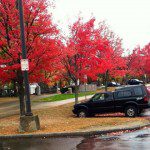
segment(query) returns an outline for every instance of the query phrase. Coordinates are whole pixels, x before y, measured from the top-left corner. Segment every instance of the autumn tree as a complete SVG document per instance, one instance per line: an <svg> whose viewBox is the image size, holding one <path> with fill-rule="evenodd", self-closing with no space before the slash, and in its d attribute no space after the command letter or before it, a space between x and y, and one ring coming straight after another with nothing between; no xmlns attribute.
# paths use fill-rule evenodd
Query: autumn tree
<svg viewBox="0 0 150 150"><path fill-rule="evenodd" d="M108 51L104 51L103 56L101 51L101 57L99 58L105 60L103 64L102 64L104 76L105 78L105 90L107 90L107 86L108 78L111 77L116 78L116 77L125 75L125 71L126 65L125 60L122 55L124 51L122 45L122 39L121 39L112 31L110 29L106 23L105 21L99 23L99 28L98 26L100 36L108 41L109 41L109 47L106 48L110 50ZM100 74L103 72L99 72Z"/></svg>
<svg viewBox="0 0 150 150"><path fill-rule="evenodd" d="M57 42L56 37L58 37L58 31L55 25L52 23L51 14L48 13L47 8L49 4L46 0L23 0L24 10L25 34L27 56L29 63L29 76L30 82L41 81L48 81L45 77L45 71L50 72L54 70L54 65L57 60L57 57L59 52L57 48ZM0 0L0 67L0 76L1 82L5 83L13 81L17 84L21 110L21 115L25 115L24 92L23 77L20 65L20 61L22 57L20 38L20 33L19 14L18 9L17 0Z"/></svg>
<svg viewBox="0 0 150 150"><path fill-rule="evenodd" d="M86 22L84 22L80 17L71 27L70 26L71 30L70 36L66 43L67 43L63 51L63 56L62 61L61 61L64 67L66 75L69 78L74 82L75 86L75 103L79 102L78 101L78 95L79 81L81 82L85 80L85 76L87 76L93 79L97 79L97 74L99 71L103 71L102 62L104 65L105 60L100 58L103 52L104 53L110 50L109 43L107 39L101 37L98 29L96 29L94 24L95 20L94 18L91 19Z"/></svg>
<svg viewBox="0 0 150 150"><path fill-rule="evenodd" d="M130 55L126 57L127 67L127 73L130 77L134 78L138 77L138 78L142 76L146 73L145 70L145 66L147 66L146 63L146 56L145 56L141 53L143 53L143 50L139 47L141 46L136 46L138 47L135 47L133 51Z"/></svg>
<svg viewBox="0 0 150 150"><path fill-rule="evenodd" d="M143 47L140 53L143 61L144 61L143 66L144 71L145 75L150 76L150 66L149 68L150 64L150 43L148 43L148 44L144 46L144 49Z"/></svg>
<svg viewBox="0 0 150 150"><path fill-rule="evenodd" d="M150 66L149 68L150 64L150 44L148 43L149 44L145 45L142 49L139 45L134 48L131 54L129 54L126 58L125 57L127 66L126 69L127 75L131 78L143 78L145 81L145 83L148 77L149 79L150 73Z"/></svg>

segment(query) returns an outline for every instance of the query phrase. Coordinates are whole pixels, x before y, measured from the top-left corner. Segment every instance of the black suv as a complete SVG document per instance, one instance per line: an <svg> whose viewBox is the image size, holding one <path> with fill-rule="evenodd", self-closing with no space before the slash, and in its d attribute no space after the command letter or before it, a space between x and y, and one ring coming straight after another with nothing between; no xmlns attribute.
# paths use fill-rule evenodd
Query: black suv
<svg viewBox="0 0 150 150"><path fill-rule="evenodd" d="M125 116L130 117L134 117L138 115L145 109L150 108L150 96L146 86L142 85L132 85L128 86L121 87L117 89L113 92L104 92L95 94L94 96L87 101L74 105L73 113L77 115L79 117L83 117L94 116L95 114L108 113L121 112L125 113Z"/></svg>

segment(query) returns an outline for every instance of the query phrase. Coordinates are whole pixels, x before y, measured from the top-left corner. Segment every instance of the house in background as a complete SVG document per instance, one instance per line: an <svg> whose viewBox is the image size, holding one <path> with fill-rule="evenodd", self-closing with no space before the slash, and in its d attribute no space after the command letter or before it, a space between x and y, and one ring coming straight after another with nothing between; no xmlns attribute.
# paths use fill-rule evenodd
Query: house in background
<svg viewBox="0 0 150 150"><path fill-rule="evenodd" d="M37 84L39 83L31 83L30 86L30 94L42 95L41 94L41 89L39 85Z"/></svg>

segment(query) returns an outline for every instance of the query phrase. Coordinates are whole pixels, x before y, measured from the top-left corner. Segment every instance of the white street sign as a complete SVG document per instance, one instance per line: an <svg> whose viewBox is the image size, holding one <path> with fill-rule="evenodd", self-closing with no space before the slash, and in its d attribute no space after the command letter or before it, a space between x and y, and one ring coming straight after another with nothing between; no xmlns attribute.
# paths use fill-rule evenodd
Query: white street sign
<svg viewBox="0 0 150 150"><path fill-rule="evenodd" d="M29 69L29 64L28 59L21 59L21 70L24 71L28 71Z"/></svg>

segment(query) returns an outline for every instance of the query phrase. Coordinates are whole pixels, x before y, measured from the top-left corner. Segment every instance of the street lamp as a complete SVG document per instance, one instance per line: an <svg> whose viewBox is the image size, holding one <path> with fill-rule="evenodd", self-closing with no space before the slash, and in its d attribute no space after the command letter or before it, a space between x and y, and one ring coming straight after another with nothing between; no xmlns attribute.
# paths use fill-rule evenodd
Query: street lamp
<svg viewBox="0 0 150 150"><path fill-rule="evenodd" d="M86 92L87 88L86 90L87 79L87 75L84 75L85 83L84 82L85 94L85 101L87 99L86 94Z"/></svg>
<svg viewBox="0 0 150 150"><path fill-rule="evenodd" d="M26 56L26 48L25 39L24 30L24 26L23 11L22 0L18 0L19 11L20 25L21 38L22 54L22 58L27 61ZM27 116L31 116L33 115L31 111L30 95L29 86L28 75L28 71L27 69L23 69L25 70L21 70L23 71L24 79L25 88L26 94L26 114Z"/></svg>
<svg viewBox="0 0 150 150"><path fill-rule="evenodd" d="M23 9L23 7L22 0L18 0L19 13L20 25L20 32L22 33L20 33L22 52L22 57L23 59L21 61L21 67L23 72L25 88L26 96L26 112L25 116L21 116L20 119L20 132L31 131L32 131L40 129L39 119L37 115L35 116L34 117L31 110L30 95L29 85L28 76L28 69L29 69L28 65L28 61L26 57L26 45L25 41L24 26Z"/></svg>

